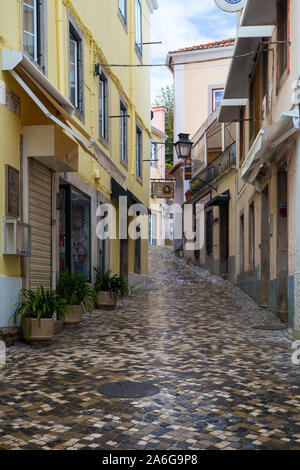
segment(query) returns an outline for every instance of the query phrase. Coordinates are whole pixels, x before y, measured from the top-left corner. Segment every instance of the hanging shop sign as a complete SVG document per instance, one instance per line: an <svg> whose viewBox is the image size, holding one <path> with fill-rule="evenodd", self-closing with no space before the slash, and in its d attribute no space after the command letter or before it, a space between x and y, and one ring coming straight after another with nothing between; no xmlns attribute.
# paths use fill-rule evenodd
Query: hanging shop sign
<svg viewBox="0 0 300 470"><path fill-rule="evenodd" d="M215 0L216 5L223 10L227 12L234 13L239 11L245 6L246 0Z"/></svg>
<svg viewBox="0 0 300 470"><path fill-rule="evenodd" d="M5 211L7 215L18 218L20 215L20 202L19 179L19 171L11 166L6 164L5 166L6 186L5 184L6 190L6 206Z"/></svg>
<svg viewBox="0 0 300 470"><path fill-rule="evenodd" d="M166 199L170 199L174 198L174 182L167 182L156 181L152 182L152 198L160 199L161 198Z"/></svg>

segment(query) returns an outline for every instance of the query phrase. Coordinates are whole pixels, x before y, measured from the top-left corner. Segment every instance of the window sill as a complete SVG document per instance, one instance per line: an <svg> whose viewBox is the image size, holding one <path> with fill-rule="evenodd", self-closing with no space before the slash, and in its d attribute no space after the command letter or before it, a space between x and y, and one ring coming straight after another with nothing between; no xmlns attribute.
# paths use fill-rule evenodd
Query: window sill
<svg viewBox="0 0 300 470"><path fill-rule="evenodd" d="M123 167L128 171L128 162L126 162L120 158L120 162Z"/></svg>
<svg viewBox="0 0 300 470"><path fill-rule="evenodd" d="M138 183L142 186L143 186L143 178L138 176L136 176L136 179Z"/></svg>
<svg viewBox="0 0 300 470"><path fill-rule="evenodd" d="M136 43L135 44L135 51L138 58L141 64L143 63L143 57L141 52Z"/></svg>
<svg viewBox="0 0 300 470"><path fill-rule="evenodd" d="M85 116L84 111L81 111L77 108L75 108L75 113L74 113L77 118L84 124L85 124Z"/></svg>
<svg viewBox="0 0 300 470"><path fill-rule="evenodd" d="M43 73L43 75L47 76L45 70L45 66L41 66L27 51L23 50L23 53L30 61L39 72Z"/></svg>
<svg viewBox="0 0 300 470"><path fill-rule="evenodd" d="M137 274L141 274L141 268L134 267L134 273Z"/></svg>
<svg viewBox="0 0 300 470"><path fill-rule="evenodd" d="M110 149L110 146L109 139L105 139L101 137L98 137L98 141L108 150Z"/></svg>

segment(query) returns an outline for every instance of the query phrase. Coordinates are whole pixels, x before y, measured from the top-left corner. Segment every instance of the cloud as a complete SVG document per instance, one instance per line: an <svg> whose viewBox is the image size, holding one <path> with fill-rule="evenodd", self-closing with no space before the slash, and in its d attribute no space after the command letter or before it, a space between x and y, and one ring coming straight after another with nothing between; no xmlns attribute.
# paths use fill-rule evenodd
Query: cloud
<svg viewBox="0 0 300 470"><path fill-rule="evenodd" d="M168 52L176 50L180 48L192 46L235 36L236 24L236 15L226 13L219 9L213 0L159 0L159 9L153 13L151 25L151 41L162 41L162 45L153 45L151 48L151 59L152 63L164 63ZM172 83L172 76L168 70L163 68L152 68L152 98L156 97L160 93L160 88L168 83Z"/></svg>

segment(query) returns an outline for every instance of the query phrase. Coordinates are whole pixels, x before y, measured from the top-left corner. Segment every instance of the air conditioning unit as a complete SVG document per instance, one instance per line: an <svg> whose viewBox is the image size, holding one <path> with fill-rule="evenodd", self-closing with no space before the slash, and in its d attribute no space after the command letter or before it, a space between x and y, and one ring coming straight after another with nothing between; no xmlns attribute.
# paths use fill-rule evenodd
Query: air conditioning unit
<svg viewBox="0 0 300 470"><path fill-rule="evenodd" d="M3 255L31 256L31 226L22 222L18 220L5 217L3 217L2 224L3 224L2 241L2 251Z"/></svg>

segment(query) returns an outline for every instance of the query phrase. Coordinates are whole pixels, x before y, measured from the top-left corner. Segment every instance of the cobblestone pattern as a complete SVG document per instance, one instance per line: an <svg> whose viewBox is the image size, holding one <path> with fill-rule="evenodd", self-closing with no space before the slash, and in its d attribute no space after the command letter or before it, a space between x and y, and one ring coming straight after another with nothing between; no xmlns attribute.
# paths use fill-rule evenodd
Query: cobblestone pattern
<svg viewBox="0 0 300 470"><path fill-rule="evenodd" d="M253 329L267 321L275 325L277 320L271 313L250 307L255 304L244 302L234 287L234 295L227 285L197 276L194 269L174 257L170 250L154 248L150 256L150 275L153 280L144 292L127 299L125 306L112 311L97 311L85 319L78 329L67 328L47 346L33 347L23 344L9 350L7 366L0 370L0 449L192 449L300 449L300 366L293 365L291 359L291 343L282 331L269 331ZM97 390L98 386L109 381L119 380L149 381L161 389L158 395L142 399L120 399L104 397Z"/></svg>

